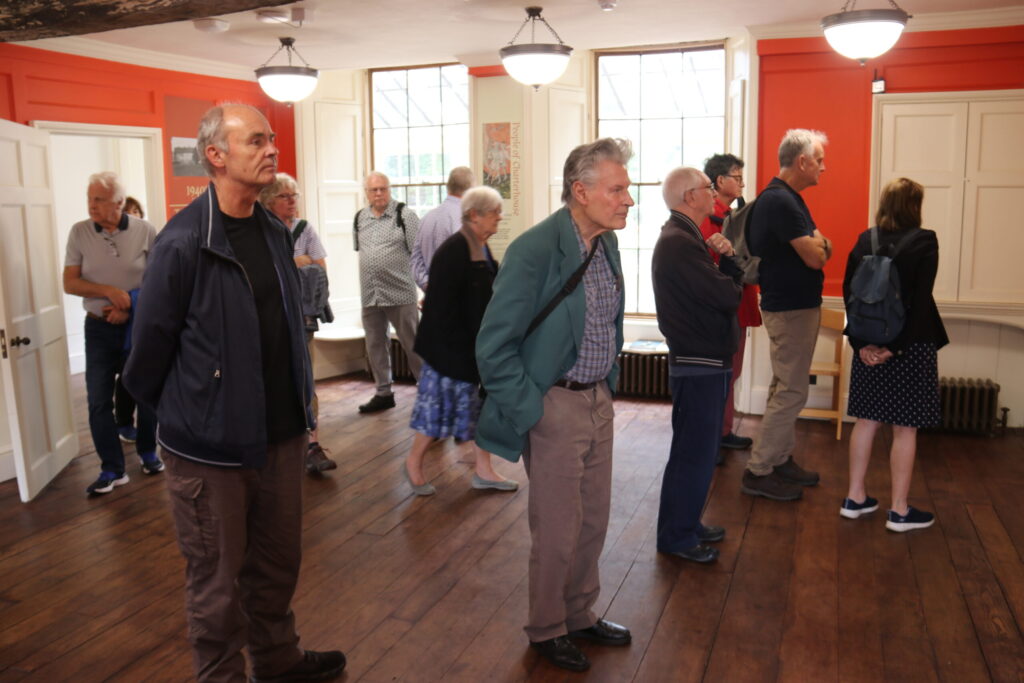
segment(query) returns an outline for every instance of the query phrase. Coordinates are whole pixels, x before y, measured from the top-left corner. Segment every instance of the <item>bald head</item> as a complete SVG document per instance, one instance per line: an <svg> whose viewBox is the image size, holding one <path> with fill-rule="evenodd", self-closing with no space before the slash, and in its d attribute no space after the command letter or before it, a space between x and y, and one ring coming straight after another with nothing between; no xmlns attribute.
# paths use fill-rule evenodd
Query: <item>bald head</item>
<svg viewBox="0 0 1024 683"><path fill-rule="evenodd" d="M699 226L712 211L715 192L709 179L703 172L698 169L690 167L677 167L668 174L663 183L663 197L667 207L672 210L682 213L690 218Z"/></svg>

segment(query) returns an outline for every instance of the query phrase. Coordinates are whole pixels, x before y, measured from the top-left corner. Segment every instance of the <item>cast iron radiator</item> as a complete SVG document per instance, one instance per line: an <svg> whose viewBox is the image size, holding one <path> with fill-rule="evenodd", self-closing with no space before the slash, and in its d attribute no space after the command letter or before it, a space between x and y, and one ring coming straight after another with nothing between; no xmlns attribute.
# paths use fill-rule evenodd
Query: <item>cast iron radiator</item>
<svg viewBox="0 0 1024 683"><path fill-rule="evenodd" d="M403 381L414 382L415 380L409 365L407 357L400 343L397 339L391 338L390 358L393 380L398 381Z"/></svg>
<svg viewBox="0 0 1024 683"><path fill-rule="evenodd" d="M668 381L668 362L666 353L639 353L621 352L617 358L621 370L618 382L616 395L621 396L666 399L671 399L671 393Z"/></svg>
<svg viewBox="0 0 1024 683"><path fill-rule="evenodd" d="M1000 385L987 379L953 378L942 377L940 381L941 430L989 435L994 435L996 427L1002 422L1004 427L1006 418L1005 411L1001 420L997 416Z"/></svg>

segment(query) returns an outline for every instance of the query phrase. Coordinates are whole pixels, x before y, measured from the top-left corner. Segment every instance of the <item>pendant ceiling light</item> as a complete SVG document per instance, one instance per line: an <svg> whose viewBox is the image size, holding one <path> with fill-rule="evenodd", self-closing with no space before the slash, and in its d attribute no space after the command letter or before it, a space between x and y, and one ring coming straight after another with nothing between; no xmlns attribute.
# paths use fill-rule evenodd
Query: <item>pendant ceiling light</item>
<svg viewBox="0 0 1024 683"><path fill-rule="evenodd" d="M825 17L820 21L825 36L832 48L842 55L860 61L862 65L867 59L877 57L892 48L900 36L910 15L900 8L893 0L888 0L893 9L853 10L857 0L846 0L840 12Z"/></svg>
<svg viewBox="0 0 1024 683"><path fill-rule="evenodd" d="M506 72L514 79L526 85L532 85L536 89L557 79L564 73L573 50L570 46L565 45L558 35L541 16L542 7L526 7L527 17L511 41L499 53ZM535 29L538 21L546 27L558 42L554 43L535 43ZM531 29L531 43L513 44L528 23Z"/></svg>
<svg viewBox="0 0 1024 683"><path fill-rule="evenodd" d="M258 83L266 94L277 101L290 103L300 101L312 93L317 83L318 71L310 67L294 48L295 39L288 37L280 37L281 47L261 66L255 70ZM288 66L268 66L269 62L283 50L287 52ZM292 54L300 59L305 66L292 66Z"/></svg>

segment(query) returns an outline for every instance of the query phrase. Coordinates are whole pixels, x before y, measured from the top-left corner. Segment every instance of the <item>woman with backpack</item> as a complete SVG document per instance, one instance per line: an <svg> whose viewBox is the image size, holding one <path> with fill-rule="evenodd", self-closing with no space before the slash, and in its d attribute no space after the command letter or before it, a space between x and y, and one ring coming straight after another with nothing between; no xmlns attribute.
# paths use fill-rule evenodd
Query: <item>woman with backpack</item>
<svg viewBox="0 0 1024 683"><path fill-rule="evenodd" d="M915 458L917 429L940 424L937 351L949 341L932 294L938 263L938 244L935 232L920 228L924 187L908 178L897 178L884 187L875 219L877 227L862 232L848 258L843 287L848 317L847 334L856 353L852 361L848 413L857 418L850 440L850 485L839 514L852 520L878 509L878 501L866 494L865 479L874 439L881 423L892 424L893 440L890 452L891 499L885 528L898 533L933 525L934 514L911 507L907 500ZM863 275L857 274L862 262L874 266L889 258L897 276L886 278L892 285L889 297L900 296L897 305L902 304L902 326L872 340L860 337L865 327L855 321L853 312L858 307Z"/></svg>

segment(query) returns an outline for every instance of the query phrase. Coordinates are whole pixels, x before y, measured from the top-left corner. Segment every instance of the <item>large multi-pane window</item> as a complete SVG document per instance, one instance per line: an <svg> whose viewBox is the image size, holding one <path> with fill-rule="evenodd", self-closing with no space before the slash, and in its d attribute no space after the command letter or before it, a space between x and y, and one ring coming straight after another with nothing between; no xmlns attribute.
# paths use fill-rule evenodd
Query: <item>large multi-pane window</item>
<svg viewBox="0 0 1024 683"><path fill-rule="evenodd" d="M408 205L421 216L441 203L446 195L445 186L448 174L453 167L470 163L468 70L463 64L389 70L371 71L372 121L372 168L386 174L391 181L393 198Z"/></svg>
<svg viewBox="0 0 1024 683"><path fill-rule="evenodd" d="M631 211L626 228L618 234L626 286L626 313L651 313L655 311L650 269L653 248L668 213L661 196L661 181L670 170L681 165L702 168L707 157L725 150L725 56L722 48L704 48L640 53L598 54L598 134L629 139L633 143L634 156L628 167L636 206Z"/></svg>

